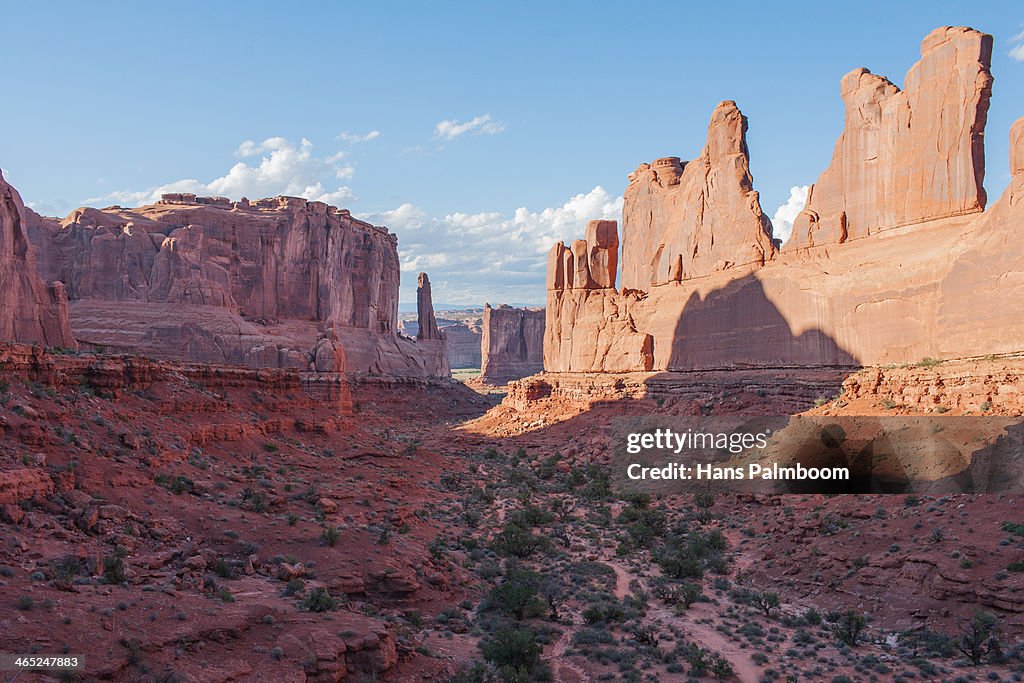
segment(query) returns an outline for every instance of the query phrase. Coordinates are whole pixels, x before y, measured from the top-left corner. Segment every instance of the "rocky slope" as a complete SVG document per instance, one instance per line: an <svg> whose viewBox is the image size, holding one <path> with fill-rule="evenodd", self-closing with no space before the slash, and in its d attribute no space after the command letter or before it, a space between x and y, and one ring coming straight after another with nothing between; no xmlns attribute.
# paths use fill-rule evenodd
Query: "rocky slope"
<svg viewBox="0 0 1024 683"><path fill-rule="evenodd" d="M322 340L344 347L347 365L334 370L421 375L445 375L443 342L433 339L416 344L397 336L398 265L397 238L388 231L353 218L348 211L304 199L281 197L250 202L172 193L153 205L136 208L78 209L61 222L26 211L28 234L38 251L37 267L45 279L62 282L68 293L72 328L84 344L134 350L150 355L201 361L303 369L315 363L316 348Z"/></svg>
<svg viewBox="0 0 1024 683"><path fill-rule="evenodd" d="M445 496L435 484L446 467L436 451L417 447L408 433L396 440L394 426L414 423L418 403L442 406L449 418L477 414L486 407L478 396L449 380L367 377L352 387L355 400L344 401L313 379L291 370L247 368L149 360L135 356L53 355L37 347L5 345L0 346L0 589L5 651L64 651L86 655L85 676L117 680L297 680L324 681L410 671L427 676L446 665L415 653L418 640L401 615L421 610L431 615L473 593L465 571L431 556L427 546L442 527L425 509ZM416 467L395 466L415 457Z"/></svg>
<svg viewBox="0 0 1024 683"><path fill-rule="evenodd" d="M3 304L0 308L0 339L34 342L57 347L78 348L71 331L68 316L68 298L64 284L57 282L45 283L35 271L35 254L28 237L26 218L29 214L18 192L0 176L0 290L3 294Z"/></svg>

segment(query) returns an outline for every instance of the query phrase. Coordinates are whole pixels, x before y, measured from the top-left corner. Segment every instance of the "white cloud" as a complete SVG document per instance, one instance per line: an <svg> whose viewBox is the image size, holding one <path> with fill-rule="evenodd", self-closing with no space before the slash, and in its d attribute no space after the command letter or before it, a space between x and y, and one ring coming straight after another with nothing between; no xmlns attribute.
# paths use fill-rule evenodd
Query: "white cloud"
<svg viewBox="0 0 1024 683"><path fill-rule="evenodd" d="M1008 55L1013 59L1017 61L1024 62L1024 30L1009 39L1012 45Z"/></svg>
<svg viewBox="0 0 1024 683"><path fill-rule="evenodd" d="M795 219L805 206L811 185L791 186L789 199L777 208L772 219L774 237L780 239L784 242L789 239Z"/></svg>
<svg viewBox="0 0 1024 683"><path fill-rule="evenodd" d="M444 120L436 124L435 128L434 137L450 141L466 134L479 135L491 135L503 132L506 127L505 122L493 121L490 114L483 114L465 122L460 122L454 119Z"/></svg>
<svg viewBox="0 0 1024 683"><path fill-rule="evenodd" d="M614 197L598 185L588 193L576 195L559 206L532 211L522 206L510 214L500 212L456 213L433 217L414 205L406 203L392 210L364 216L370 222L386 225L398 234L403 283L402 301L414 301L415 273L425 270L431 274L434 301L448 303L518 302L543 303L545 296L544 287L547 253L556 241L570 241L584 236L587 221L594 219L621 219L622 196Z"/></svg>
<svg viewBox="0 0 1024 683"><path fill-rule="evenodd" d="M344 153L337 153L324 158L314 155L312 142L304 138L296 144L282 137L270 137L258 143L250 140L241 142L234 155L244 160L233 165L224 175L205 183L195 179L184 179L141 190L120 190L98 197L86 199L83 203L92 204L113 202L126 205L140 205L157 201L163 193L188 192L204 195L217 195L237 199L245 195L252 199L280 195L298 196L334 204L353 201L355 197L350 188L342 185L331 191L324 184L333 180L348 180L354 175L354 167L343 163Z"/></svg>
<svg viewBox="0 0 1024 683"><path fill-rule="evenodd" d="M356 134L346 131L339 134L336 139L345 142L352 144L366 142L373 140L380 136L381 132L376 129L362 135Z"/></svg>

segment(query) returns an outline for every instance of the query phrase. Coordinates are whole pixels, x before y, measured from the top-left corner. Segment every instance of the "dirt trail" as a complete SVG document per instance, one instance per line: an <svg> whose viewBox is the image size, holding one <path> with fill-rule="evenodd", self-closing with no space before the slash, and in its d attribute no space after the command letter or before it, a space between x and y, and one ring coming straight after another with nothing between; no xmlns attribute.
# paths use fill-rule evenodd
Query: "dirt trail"
<svg viewBox="0 0 1024 683"><path fill-rule="evenodd" d="M671 610L663 606L655 605L649 606L647 612L648 616L678 625L694 643L726 658L735 670L735 679L743 683L757 683L761 678L761 670L753 660L750 653L716 629L713 625L697 622L703 619L715 619L719 617L710 603L694 603L683 617L678 616ZM629 584L634 578L629 571L618 559L606 559L605 563L614 569L616 577L615 595L620 599L629 593ZM649 591L647 584L642 577L636 576L642 588Z"/></svg>
<svg viewBox="0 0 1024 683"><path fill-rule="evenodd" d="M560 637L551 648L548 658L551 663L556 683L586 683L589 679L588 674L565 654L571 641L574 626L564 628Z"/></svg>

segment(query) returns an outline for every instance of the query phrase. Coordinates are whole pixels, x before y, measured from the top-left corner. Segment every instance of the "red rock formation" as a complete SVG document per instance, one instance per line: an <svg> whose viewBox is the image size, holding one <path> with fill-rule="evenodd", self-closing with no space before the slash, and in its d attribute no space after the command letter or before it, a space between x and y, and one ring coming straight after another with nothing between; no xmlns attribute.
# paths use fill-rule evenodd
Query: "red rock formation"
<svg viewBox="0 0 1024 683"><path fill-rule="evenodd" d="M901 216L934 221L848 242L841 248L789 249L767 262L706 273L705 277L653 286L647 293L598 287L591 274L586 242L554 246L549 258L545 369L549 372L618 372L763 367L833 367L915 362L927 357L947 359L1024 351L1024 316L1014 302L1024 299L1024 233L1017 228L1024 220L1024 122L1015 125L1011 134L1011 184L1002 198L986 212L976 213L985 200L980 188L980 138L990 81L987 70L988 37L968 29L941 29L925 39L922 62L910 72L906 94L890 92L887 107L899 102L921 114L937 111L933 124L889 137L888 171L878 176L876 157L845 157L843 142L810 207L830 196L844 206L847 235L865 236L891 224L888 218L870 221L871 216ZM839 170L844 178L899 178L899 186L886 186L882 203L864 200L868 180L826 192ZM649 263L635 258L629 233L623 241L622 273L638 273ZM674 180L687 172L665 162L653 175ZM749 244L749 226L732 225L743 238L738 243L721 233L714 242ZM672 219L665 214L652 219L649 234L660 235ZM636 192L627 191L624 215L635 215ZM925 152L927 131L933 129L940 151ZM708 209L699 195L685 214Z"/></svg>
<svg viewBox="0 0 1024 683"><path fill-rule="evenodd" d="M354 218L348 212L323 203L287 197L230 203L224 199L172 194L156 204L138 208L78 209L61 222L29 213L29 234L39 251L38 269L47 278L63 282L69 291L71 323L83 342L168 357L259 366L325 369L417 375L447 375L442 343L417 344L396 335L399 270L396 235ZM339 364L337 345L343 345L345 360Z"/></svg>
<svg viewBox="0 0 1024 683"><path fill-rule="evenodd" d="M441 327L440 331L445 340L450 368L480 368L482 363L482 331L480 325L469 325L465 323L455 323Z"/></svg>
<svg viewBox="0 0 1024 683"><path fill-rule="evenodd" d="M652 341L650 335L638 332L628 308L638 298L633 294L620 294L614 289L618 247L617 226L614 221L591 221L587 228L588 239L575 241L571 249L558 242L549 253L547 272L547 298L543 360L544 370L560 372L579 372L594 371L625 372L653 368Z"/></svg>
<svg viewBox="0 0 1024 683"><path fill-rule="evenodd" d="M753 190L746 139L747 121L733 101L726 101L718 105L711 117L706 143L700 157L684 164L676 157L658 159L651 164L643 164L632 174L624 196L623 223L622 287L646 291L653 285L697 277L739 265L762 264L776 254L770 220L762 213L757 192Z"/></svg>
<svg viewBox="0 0 1024 683"><path fill-rule="evenodd" d="M427 273L421 272L418 277L417 296L417 315L418 327L416 336L418 340L436 340L441 339L433 309L431 287Z"/></svg>
<svg viewBox="0 0 1024 683"><path fill-rule="evenodd" d="M495 309L488 304L484 308L481 344L481 379L484 383L499 385L536 373L543 369L543 361L545 330L545 313L543 309L516 308L503 304Z"/></svg>
<svg viewBox="0 0 1024 683"><path fill-rule="evenodd" d="M843 77L840 88L847 116L830 164L809 193L806 207L796 219L787 249L843 242L895 227L982 211L985 207L983 138L993 80L990 72L992 37L969 28L943 27L931 32L921 44L921 60L908 71L903 91L886 79L860 67Z"/></svg>
<svg viewBox="0 0 1024 683"><path fill-rule="evenodd" d="M0 339L38 343L50 346L77 348L77 343L72 335L68 319L68 297L63 284L57 281L48 287L35 271L34 254L26 230L26 209L18 192L6 182L0 172L0 304Z"/></svg>

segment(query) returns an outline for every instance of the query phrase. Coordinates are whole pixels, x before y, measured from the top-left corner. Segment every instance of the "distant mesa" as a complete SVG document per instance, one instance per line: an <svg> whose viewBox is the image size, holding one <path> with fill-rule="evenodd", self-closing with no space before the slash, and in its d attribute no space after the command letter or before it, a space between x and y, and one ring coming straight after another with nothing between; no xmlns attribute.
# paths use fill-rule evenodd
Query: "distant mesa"
<svg viewBox="0 0 1024 683"><path fill-rule="evenodd" d="M397 319L399 268L396 236L385 229L353 218L349 212L321 202L284 196L252 201L178 193L165 194L156 204L135 208L79 208L62 220L43 217L23 206L15 191L4 183L4 252L5 293L18 303L17 309L5 305L0 330L4 338L66 347L78 341L87 346L205 362L332 372L368 372L409 376L449 376L444 340L438 334L418 342L399 336ZM426 315L432 319L428 290Z"/></svg>
<svg viewBox="0 0 1024 683"><path fill-rule="evenodd" d="M481 344L481 381L486 384L499 385L534 374L543 369L543 349L545 330L545 309L517 308L502 304L492 308L488 303L484 309Z"/></svg>

